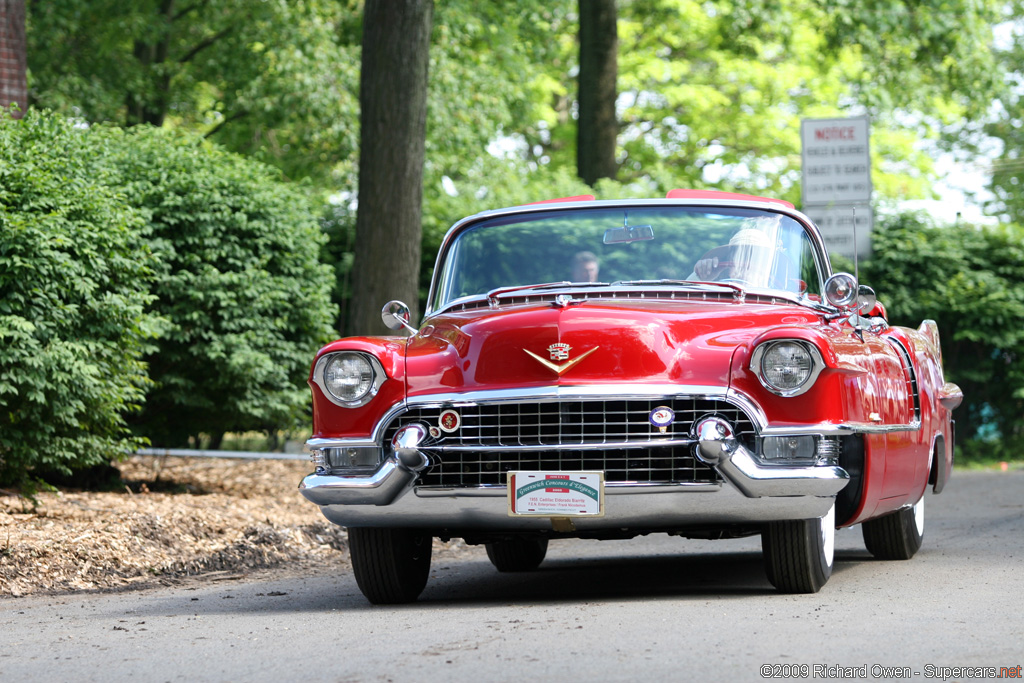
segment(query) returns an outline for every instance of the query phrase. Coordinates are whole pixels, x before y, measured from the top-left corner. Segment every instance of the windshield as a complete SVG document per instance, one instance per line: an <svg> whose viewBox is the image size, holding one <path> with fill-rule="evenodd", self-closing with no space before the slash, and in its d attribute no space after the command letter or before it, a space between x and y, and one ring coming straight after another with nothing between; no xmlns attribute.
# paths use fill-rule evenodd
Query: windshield
<svg viewBox="0 0 1024 683"><path fill-rule="evenodd" d="M816 295L821 292L821 271L815 263L813 246L803 226L790 216L753 209L633 206L629 207L558 210L498 217L481 222L460 233L449 245L438 270L431 307L434 311L461 297L485 294L493 290L559 282L624 284L666 280L732 283L747 288L761 288Z"/></svg>

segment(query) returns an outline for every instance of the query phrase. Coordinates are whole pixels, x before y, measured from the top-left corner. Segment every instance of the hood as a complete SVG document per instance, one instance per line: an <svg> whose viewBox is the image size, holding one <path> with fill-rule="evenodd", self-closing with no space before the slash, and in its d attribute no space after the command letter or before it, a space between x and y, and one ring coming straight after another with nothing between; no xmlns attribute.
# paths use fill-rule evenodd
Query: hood
<svg viewBox="0 0 1024 683"><path fill-rule="evenodd" d="M816 324L820 319L810 310L793 305L693 301L587 300L562 306L545 303L466 310L433 317L409 342L407 353L407 385L409 396L559 385L666 383L724 388L728 385L730 363L734 350L773 325Z"/></svg>

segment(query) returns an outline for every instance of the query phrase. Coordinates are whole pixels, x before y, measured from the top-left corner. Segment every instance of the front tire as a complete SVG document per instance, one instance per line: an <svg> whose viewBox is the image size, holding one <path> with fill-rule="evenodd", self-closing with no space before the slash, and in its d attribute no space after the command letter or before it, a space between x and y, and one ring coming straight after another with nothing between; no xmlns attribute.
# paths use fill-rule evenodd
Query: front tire
<svg viewBox="0 0 1024 683"><path fill-rule="evenodd" d="M835 505L822 517L817 519L770 522L762 534L762 546L765 568L769 581L782 593L817 593L830 578L833 569L835 530Z"/></svg>
<svg viewBox="0 0 1024 683"><path fill-rule="evenodd" d="M499 572L520 572L531 571L537 568L545 558L548 545L548 539L518 538L511 539L485 544L487 554L490 561Z"/></svg>
<svg viewBox="0 0 1024 683"><path fill-rule="evenodd" d="M363 595L373 604L400 604L415 601L424 588L428 579L431 558L432 540L430 536L411 529L373 528L349 528L348 533L350 554L356 581Z"/></svg>
<svg viewBox="0 0 1024 683"><path fill-rule="evenodd" d="M883 517L862 523L862 531L866 547L875 558L881 560L907 560L912 558L922 545L924 529L924 495L914 506L900 509Z"/></svg>

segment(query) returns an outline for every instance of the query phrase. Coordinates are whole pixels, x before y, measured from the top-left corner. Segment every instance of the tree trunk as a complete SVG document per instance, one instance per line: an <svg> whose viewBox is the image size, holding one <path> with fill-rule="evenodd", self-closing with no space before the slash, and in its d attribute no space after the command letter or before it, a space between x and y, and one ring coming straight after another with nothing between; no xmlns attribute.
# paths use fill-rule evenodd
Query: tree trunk
<svg viewBox="0 0 1024 683"><path fill-rule="evenodd" d="M13 112L14 118L21 118L27 107L27 88L25 19L26 15L24 0L0 0L0 109L8 108L15 103L19 109Z"/></svg>
<svg viewBox="0 0 1024 683"><path fill-rule="evenodd" d="M159 39L154 42L150 42L138 40L134 41L133 53L150 82L150 89L139 92L128 92L126 98L126 126L132 126L142 124L149 124L159 127L163 125L168 106L168 92L170 84L170 72L161 68L167 63L175 0L161 0L157 18L154 24L160 26Z"/></svg>
<svg viewBox="0 0 1024 683"><path fill-rule="evenodd" d="M425 143L428 60L433 7L432 0L367 0L364 15L360 90L361 124L358 203L352 292L353 298L349 330L356 334L388 333L380 318L380 310L387 299L401 299L412 308L414 324L418 319L422 186Z"/></svg>
<svg viewBox="0 0 1024 683"><path fill-rule="evenodd" d="M615 108L617 95L617 14L615 0L579 0L580 30L580 69L578 78L579 94L579 110L577 142L577 160L578 174L588 185L594 185L599 178L615 178L617 170L615 155L618 127Z"/></svg>

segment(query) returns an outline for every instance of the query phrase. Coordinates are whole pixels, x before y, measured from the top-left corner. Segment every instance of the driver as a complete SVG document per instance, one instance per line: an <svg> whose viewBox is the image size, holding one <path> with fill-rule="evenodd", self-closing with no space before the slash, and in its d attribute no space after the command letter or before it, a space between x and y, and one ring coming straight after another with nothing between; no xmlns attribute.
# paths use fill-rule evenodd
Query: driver
<svg viewBox="0 0 1024 683"><path fill-rule="evenodd" d="M575 254L572 265L572 282L578 282L589 283L598 281L599 267L599 261L597 257L593 252L587 251L582 251Z"/></svg>
<svg viewBox="0 0 1024 683"><path fill-rule="evenodd" d="M737 281L750 284L758 284L769 277L774 253L770 238L761 230L754 228L745 228L740 230L731 237L728 244L710 250L695 264L694 271L688 279L702 281Z"/></svg>

